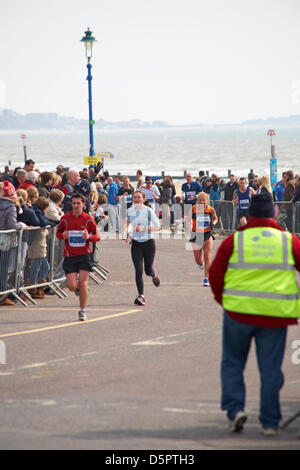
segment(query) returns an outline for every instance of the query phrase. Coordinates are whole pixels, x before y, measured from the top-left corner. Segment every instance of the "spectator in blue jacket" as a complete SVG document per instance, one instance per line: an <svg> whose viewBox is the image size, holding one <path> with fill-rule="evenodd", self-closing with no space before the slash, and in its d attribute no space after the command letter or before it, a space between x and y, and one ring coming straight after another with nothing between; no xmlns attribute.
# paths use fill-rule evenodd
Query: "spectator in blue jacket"
<svg viewBox="0 0 300 470"><path fill-rule="evenodd" d="M276 184L275 191L276 200L279 201L284 201L284 193L286 186L286 182L287 176L286 172L283 172L282 175L282 179Z"/></svg>
<svg viewBox="0 0 300 470"><path fill-rule="evenodd" d="M118 191L118 187L116 183L110 175L107 179L108 191L107 190L108 196L108 228L109 232L118 232L119 230L119 222L118 203L117 199Z"/></svg>

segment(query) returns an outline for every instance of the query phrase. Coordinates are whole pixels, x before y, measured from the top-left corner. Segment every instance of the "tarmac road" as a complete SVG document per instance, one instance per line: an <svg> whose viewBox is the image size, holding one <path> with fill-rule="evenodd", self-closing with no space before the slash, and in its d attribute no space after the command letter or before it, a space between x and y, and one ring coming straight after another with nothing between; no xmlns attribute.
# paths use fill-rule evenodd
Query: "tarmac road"
<svg viewBox="0 0 300 470"><path fill-rule="evenodd" d="M156 265L161 281L159 289L153 286L151 280L145 278L147 307L134 306L136 291L129 247L123 240L103 240L98 258L111 272L101 286L90 281L88 321L77 322L78 298L72 293L62 300L55 296L48 296L37 305L25 308L20 305L0 310L0 340L4 342L6 353L6 364L0 364L0 449L72 449L137 450L152 449L177 450L266 449L289 450L300 448L300 441L296 436L300 429L300 417L274 438L263 437L258 419L259 403L259 382L254 347L251 352L246 371L248 421L243 432L239 434L228 434L225 414L220 409L220 390L219 371L220 367L222 312L214 300L210 289L202 287L203 274L194 264L192 252L186 249L185 240L158 239ZM281 393L283 420L295 414L300 408L300 364L293 363L294 341L300 339L300 330L298 326L289 328L286 355L284 363L285 385ZM221 241L215 240L214 251Z"/></svg>

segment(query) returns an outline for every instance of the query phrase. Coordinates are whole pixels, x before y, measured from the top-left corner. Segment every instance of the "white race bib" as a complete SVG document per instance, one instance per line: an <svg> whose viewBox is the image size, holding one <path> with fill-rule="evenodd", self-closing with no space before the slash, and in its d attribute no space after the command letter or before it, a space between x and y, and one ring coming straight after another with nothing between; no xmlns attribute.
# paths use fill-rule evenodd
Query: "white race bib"
<svg viewBox="0 0 300 470"><path fill-rule="evenodd" d="M196 221L196 227L203 230L209 227L210 225L210 218L208 214L197 214Z"/></svg>
<svg viewBox="0 0 300 470"><path fill-rule="evenodd" d="M82 247L86 245L86 241L87 240L83 239L83 231L79 231L75 230L73 231L69 231L69 245L73 247Z"/></svg>
<svg viewBox="0 0 300 470"><path fill-rule="evenodd" d="M240 208L241 210L245 210L248 209L249 205L249 201L250 203L249 199L241 199L240 202Z"/></svg>

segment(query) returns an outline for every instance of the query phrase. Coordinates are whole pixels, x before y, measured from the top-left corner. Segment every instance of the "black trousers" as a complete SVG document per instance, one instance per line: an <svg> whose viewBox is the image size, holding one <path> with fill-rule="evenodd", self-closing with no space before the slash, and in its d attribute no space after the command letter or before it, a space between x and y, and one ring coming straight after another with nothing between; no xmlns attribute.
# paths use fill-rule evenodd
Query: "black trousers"
<svg viewBox="0 0 300 470"><path fill-rule="evenodd" d="M139 242L132 240L131 250L131 254L133 262L135 269L135 276L136 284L138 291L139 296L144 294L143 269L143 261L146 275L154 277L155 273L153 266L156 251L156 247L154 239L151 239L145 242Z"/></svg>

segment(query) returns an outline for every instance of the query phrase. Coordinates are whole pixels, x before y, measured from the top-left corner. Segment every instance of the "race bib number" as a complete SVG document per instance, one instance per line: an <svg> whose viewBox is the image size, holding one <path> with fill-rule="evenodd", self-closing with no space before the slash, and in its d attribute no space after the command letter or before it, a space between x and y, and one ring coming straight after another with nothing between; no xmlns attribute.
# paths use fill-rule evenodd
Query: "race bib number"
<svg viewBox="0 0 300 470"><path fill-rule="evenodd" d="M69 245L73 247L82 247L86 245L86 241L83 237L83 231L69 231Z"/></svg>
<svg viewBox="0 0 300 470"><path fill-rule="evenodd" d="M196 196L196 192L194 191L188 191L187 193L186 191L186 195L187 199L190 199L195 197Z"/></svg>
<svg viewBox="0 0 300 470"><path fill-rule="evenodd" d="M241 200L240 201L240 209L243 210L247 210L249 206L249 199L243 199Z"/></svg>
<svg viewBox="0 0 300 470"><path fill-rule="evenodd" d="M203 230L207 228L209 228L210 224L210 219L209 215L205 214L197 214L196 221L196 225L197 229L199 229Z"/></svg>

